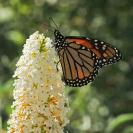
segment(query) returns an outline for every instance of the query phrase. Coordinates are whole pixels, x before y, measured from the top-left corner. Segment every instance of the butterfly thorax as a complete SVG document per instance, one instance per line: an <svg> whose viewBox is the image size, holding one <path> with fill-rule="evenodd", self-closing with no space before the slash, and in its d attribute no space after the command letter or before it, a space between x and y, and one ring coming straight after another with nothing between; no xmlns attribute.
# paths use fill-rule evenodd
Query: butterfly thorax
<svg viewBox="0 0 133 133"><path fill-rule="evenodd" d="M57 30L55 30L54 32L55 40L54 42L55 48L58 52L59 51L62 49L63 49L67 46L67 42L65 41L65 37Z"/></svg>

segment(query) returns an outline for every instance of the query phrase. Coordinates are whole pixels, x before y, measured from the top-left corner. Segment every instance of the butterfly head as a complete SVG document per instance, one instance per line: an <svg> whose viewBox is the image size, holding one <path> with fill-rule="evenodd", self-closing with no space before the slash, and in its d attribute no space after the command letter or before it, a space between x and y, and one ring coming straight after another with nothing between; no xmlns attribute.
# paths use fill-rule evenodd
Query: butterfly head
<svg viewBox="0 0 133 133"><path fill-rule="evenodd" d="M60 32L60 31L56 29L54 32L55 39L57 40L64 41L64 37Z"/></svg>
<svg viewBox="0 0 133 133"><path fill-rule="evenodd" d="M55 39L55 47L58 48L62 48L64 44L65 40L65 37L61 34L59 30L55 29L54 33Z"/></svg>

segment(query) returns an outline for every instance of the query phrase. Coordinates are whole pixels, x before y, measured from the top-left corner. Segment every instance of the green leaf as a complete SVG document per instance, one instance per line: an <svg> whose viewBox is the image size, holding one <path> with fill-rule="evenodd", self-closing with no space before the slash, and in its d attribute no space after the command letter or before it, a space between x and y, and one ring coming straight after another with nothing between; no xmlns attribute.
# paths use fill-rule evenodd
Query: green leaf
<svg viewBox="0 0 133 133"><path fill-rule="evenodd" d="M106 133L112 133L120 127L124 125L129 122L133 122L133 113L128 113L130 114L124 114L117 117L109 123L106 129Z"/></svg>

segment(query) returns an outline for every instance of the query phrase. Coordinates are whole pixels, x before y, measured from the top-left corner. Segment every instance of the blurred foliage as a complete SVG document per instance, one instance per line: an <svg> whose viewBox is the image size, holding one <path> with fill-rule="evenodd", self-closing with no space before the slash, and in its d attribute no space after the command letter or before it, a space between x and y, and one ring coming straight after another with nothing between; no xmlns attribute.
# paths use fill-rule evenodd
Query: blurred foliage
<svg viewBox="0 0 133 133"><path fill-rule="evenodd" d="M15 69L15 64L22 52L21 51L26 38L35 31L38 30L46 35L53 37L53 32L51 32L49 17L51 16L60 27L61 32L65 35L79 35L97 38L104 40L112 44L121 50L123 54L123 60L120 62L114 65L106 67L102 70L101 69L97 78L92 84L81 88L65 88L69 96L71 110L70 113L70 124L64 128L71 133L133 133L133 70L133 44L132 46L133 41L132 37L133 33L133 11L132 0L81 0L43 0L6 0L0 0L0 128L6 129L6 122L11 112L11 105L13 101L12 94L13 87L12 84L12 76Z"/></svg>

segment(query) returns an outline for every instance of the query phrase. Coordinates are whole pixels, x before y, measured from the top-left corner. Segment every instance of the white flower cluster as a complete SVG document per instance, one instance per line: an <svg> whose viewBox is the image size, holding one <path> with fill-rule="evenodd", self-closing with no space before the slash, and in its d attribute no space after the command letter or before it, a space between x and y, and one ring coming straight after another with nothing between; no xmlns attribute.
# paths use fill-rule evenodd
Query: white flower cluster
<svg viewBox="0 0 133 133"><path fill-rule="evenodd" d="M29 39L27 39L25 46L24 44L23 54L20 58L17 64L17 68L14 75L15 79L14 86L15 86L14 93L13 111L11 117L8 122L9 127L8 128L8 133L63 133L63 127L69 122L67 118L67 113L69 110L67 98L65 97L63 84L61 80L61 77L59 72L57 72L54 62L55 52L53 48L49 48L51 47L51 42L50 38L45 38L44 35L40 34L38 33L40 32L36 32L32 35L31 35Z"/></svg>

